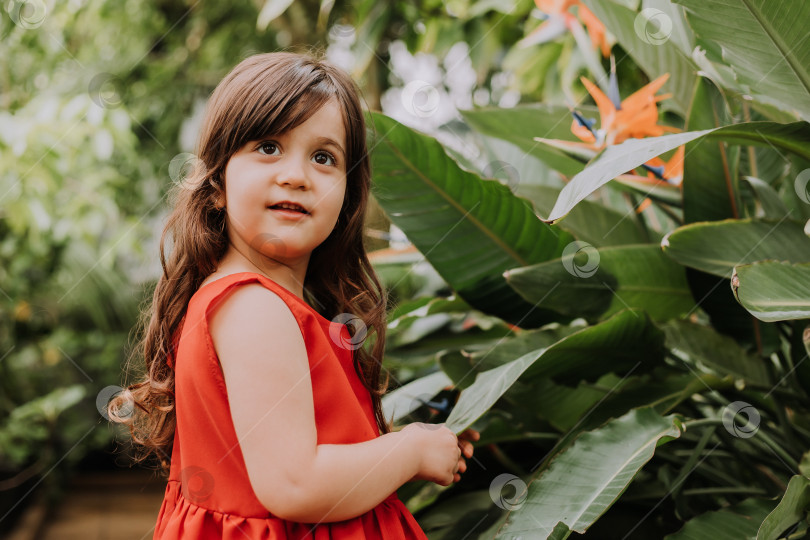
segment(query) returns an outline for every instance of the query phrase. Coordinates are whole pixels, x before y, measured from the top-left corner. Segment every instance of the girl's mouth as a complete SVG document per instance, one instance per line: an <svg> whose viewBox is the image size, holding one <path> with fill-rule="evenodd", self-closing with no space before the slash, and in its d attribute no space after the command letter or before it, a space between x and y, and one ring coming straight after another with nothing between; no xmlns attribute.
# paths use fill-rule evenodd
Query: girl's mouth
<svg viewBox="0 0 810 540"><path fill-rule="evenodd" d="M299 212L305 214L310 214L304 206L297 203L287 201L283 201L267 207L270 209L277 210L287 210Z"/></svg>
<svg viewBox="0 0 810 540"><path fill-rule="evenodd" d="M280 217L295 219L300 219L309 216L307 212L300 210L291 209L285 208L281 208L277 206L268 207L268 209L273 211L273 212Z"/></svg>

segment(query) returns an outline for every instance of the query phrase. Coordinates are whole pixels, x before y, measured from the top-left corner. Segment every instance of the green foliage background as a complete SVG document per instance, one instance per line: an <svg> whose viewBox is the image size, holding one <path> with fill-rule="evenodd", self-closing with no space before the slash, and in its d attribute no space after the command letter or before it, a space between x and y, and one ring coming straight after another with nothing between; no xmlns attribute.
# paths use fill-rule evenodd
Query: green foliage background
<svg viewBox="0 0 810 540"><path fill-rule="evenodd" d="M36 489L57 501L78 462L91 453L108 452L119 435L97 409L119 384L138 312L158 276L157 244L178 159L191 151L200 106L226 72L249 54L274 50L323 51L350 33L351 72L372 111L381 111L389 91L407 85L393 66L395 47L404 42L410 54L452 55L456 44L466 43L474 75L474 105L429 130L418 130L379 112L368 113L378 135L372 142L376 204L369 218L369 249L396 245L396 225L419 251L413 255L380 251L374 262L392 294L387 358L396 388L385 402L398 421L445 421L458 432L472 425L483 434L464 482L447 488L414 481L399 492L432 538L481 537L565 538L575 533L592 538L798 538L807 532L810 427L808 347L809 177L810 45L800 23L810 16L803 1L584 0L569 15L588 6L612 35L617 85L609 88L610 59L600 58L574 26L527 47L520 42L545 22L533 1L450 0L333 2L260 0L232 2L10 1L0 13L0 480L0 532L7 530ZM599 116L578 78L583 75L625 98L665 72L670 74L658 122L686 133L624 142L599 152L572 151L571 108L588 118ZM686 143L683 183L644 183L642 165L655 154L667 156ZM758 415L752 432L737 418L740 406ZM645 12L671 24L662 41ZM447 79L433 85L450 91Z"/></svg>

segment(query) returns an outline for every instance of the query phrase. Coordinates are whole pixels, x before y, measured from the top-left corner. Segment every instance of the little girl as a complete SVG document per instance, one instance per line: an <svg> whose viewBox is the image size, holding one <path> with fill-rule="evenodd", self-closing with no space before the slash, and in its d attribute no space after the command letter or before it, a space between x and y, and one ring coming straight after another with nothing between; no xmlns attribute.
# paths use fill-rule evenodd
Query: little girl
<svg viewBox="0 0 810 540"><path fill-rule="evenodd" d="M379 383L386 328L385 295L364 250L362 232L371 179L364 120L357 89L349 76L324 61L290 52L253 55L236 66L215 89L207 108L197 148L198 161L192 175L177 186L174 207L161 240L162 274L145 318L142 344L146 370L142 381L131 386L109 405L109 418L129 425L134 441L144 451L138 461L157 454L169 479L153 538L257 539L342 538L426 539L425 534L395 492L405 482L422 479L446 486L460 479L479 433L471 429L457 436L445 426L414 423L394 432L383 416L380 398L389 382ZM375 338L371 352L361 347L368 328ZM171 252L166 259L164 241L171 236ZM126 415L122 402L136 405Z"/></svg>

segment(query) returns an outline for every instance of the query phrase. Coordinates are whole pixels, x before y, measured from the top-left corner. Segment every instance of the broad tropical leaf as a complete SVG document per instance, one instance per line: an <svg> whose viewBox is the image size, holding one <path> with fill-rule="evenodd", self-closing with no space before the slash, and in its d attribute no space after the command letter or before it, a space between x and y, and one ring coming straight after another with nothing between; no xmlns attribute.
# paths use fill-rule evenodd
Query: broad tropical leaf
<svg viewBox="0 0 810 540"><path fill-rule="evenodd" d="M674 0L687 9L687 19L699 37L715 42L722 47L723 59L732 67L741 83L747 86L757 98L787 110L796 110L805 120L810 120L810 48L805 21L810 20L810 3L802 0L782 1L760 0L746 0L742 2L729 2L725 0Z"/></svg>
<svg viewBox="0 0 810 540"><path fill-rule="evenodd" d="M543 377L549 377L561 383L577 384L580 380L593 380L608 372L621 373L642 372L654 367L662 357L663 335L643 312L638 310L626 310L599 324L591 326L564 338L547 348L531 351L516 359L500 366L478 374L474 383L463 390L446 423L449 428L459 433L468 427L480 417L520 378L526 382Z"/></svg>
<svg viewBox="0 0 810 540"><path fill-rule="evenodd" d="M644 309L654 320L665 320L685 314L693 307L694 303L687 285L683 267L672 261L663 254L659 246L651 245L631 245L597 249L585 247L580 255L587 255L587 259L577 261L576 252L569 253L558 259L527 267L510 270L506 274L507 282L528 301L568 315L587 317L611 315L627 307Z"/></svg>
<svg viewBox="0 0 810 540"><path fill-rule="evenodd" d="M714 140L707 138L700 138L686 144L684 163L684 173L682 182L684 219L684 223L735 218L741 217L741 204L737 174L737 166L739 159L739 146L729 146L722 140ZM731 115L724 95L708 78L700 77L696 82L687 120L687 129L691 131L717 128L730 123Z"/></svg>
<svg viewBox="0 0 810 540"><path fill-rule="evenodd" d="M805 519L810 511L810 479L802 475L795 475L790 480L786 491L776 508L766 517L761 526L756 537L757 540L777 540L785 530L796 523Z"/></svg>
<svg viewBox="0 0 810 540"><path fill-rule="evenodd" d="M476 175L460 168L446 153L438 141L415 131L382 114L369 113L379 138L373 144L374 195L394 223L400 227L449 285L473 307L517 325L538 326L552 319L552 315L529 305L506 284L501 273L510 268L532 264L558 257L573 238L568 232L548 226L538 219L528 201L515 196L506 186L497 181L482 180Z"/></svg>
<svg viewBox="0 0 810 540"><path fill-rule="evenodd" d="M758 319L769 322L794 319L803 319L810 318L810 264L792 264L787 262L769 261L761 261L734 267L731 283L732 290L742 306Z"/></svg>
<svg viewBox="0 0 810 540"><path fill-rule="evenodd" d="M519 493L515 498L523 501L511 512L496 538L505 539L522 535L527 538L549 538L553 530L584 533L622 494L638 472L653 456L656 446L681 435L683 425L675 415L663 417L650 408L633 410L595 430L581 434L573 444L553 459L547 469L541 469L539 475L530 482L527 494ZM566 539L567 535L557 537Z"/></svg>
<svg viewBox="0 0 810 540"><path fill-rule="evenodd" d="M685 354L694 362L702 365L722 375L732 375L737 378L741 378L753 383L762 384L769 384L770 377L764 363L757 357L748 353L731 337L721 334L711 327L682 320L673 320L660 327L666 333L666 347L677 352Z"/></svg>
<svg viewBox="0 0 810 540"><path fill-rule="evenodd" d="M774 501L751 498L735 505L702 514L688 521L679 532L666 536L664 540L741 540L755 537L760 525L765 518L773 509L775 505Z"/></svg>
<svg viewBox="0 0 810 540"><path fill-rule="evenodd" d="M810 239L804 233L802 224L784 218L780 220L760 220L754 219L701 222L682 226L666 235L661 244L666 254L674 259L680 264L722 277L730 278L734 267L738 265L769 259L794 262L810 262Z"/></svg>

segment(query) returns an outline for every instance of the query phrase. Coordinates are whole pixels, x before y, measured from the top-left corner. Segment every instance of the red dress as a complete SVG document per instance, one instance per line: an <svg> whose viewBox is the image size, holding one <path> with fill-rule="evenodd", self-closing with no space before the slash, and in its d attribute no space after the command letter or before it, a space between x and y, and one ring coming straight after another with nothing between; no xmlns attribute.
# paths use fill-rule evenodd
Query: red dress
<svg viewBox="0 0 810 540"><path fill-rule="evenodd" d="M416 539L427 540L427 537L395 491L376 507L357 517L341 521L306 525L275 517L260 503L252 489L232 422L224 379L208 328L208 315L212 308L239 285L258 282L282 298L298 321L307 349L311 376L318 444L349 444L370 440L380 435L374 416L370 394L354 371L351 348L340 347L330 337L330 330L341 333L348 343L350 337L345 326L328 320L297 296L263 275L246 272L225 276L202 286L190 299L174 363L175 376L176 422L169 480L152 539L215 539L234 540L257 539Z"/></svg>

